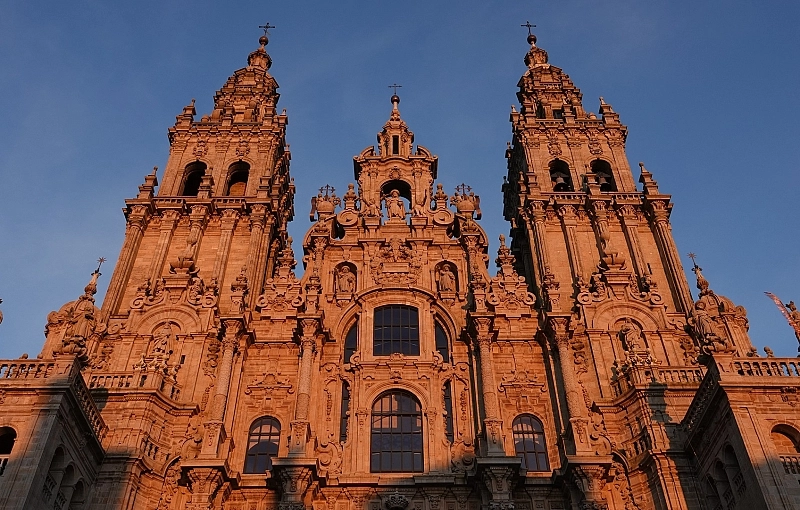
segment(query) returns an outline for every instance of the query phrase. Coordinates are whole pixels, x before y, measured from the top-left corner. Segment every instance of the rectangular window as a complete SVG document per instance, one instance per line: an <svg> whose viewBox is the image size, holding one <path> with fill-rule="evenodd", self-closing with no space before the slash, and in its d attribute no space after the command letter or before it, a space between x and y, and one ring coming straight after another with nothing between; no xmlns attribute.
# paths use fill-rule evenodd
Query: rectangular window
<svg viewBox="0 0 800 510"><path fill-rule="evenodd" d="M553 115L554 119L563 119L563 110L559 109L554 109L553 111Z"/></svg>
<svg viewBox="0 0 800 510"><path fill-rule="evenodd" d="M349 387L346 383L342 383L341 413L340 424L340 442L344 442L347 441L347 431L349 415L350 397Z"/></svg>
<svg viewBox="0 0 800 510"><path fill-rule="evenodd" d="M392 305L375 309L373 325L373 355L378 356L390 355L394 353L400 353L411 356L420 356L418 309L413 307L400 305Z"/></svg>
<svg viewBox="0 0 800 510"><path fill-rule="evenodd" d="M447 381L445 384L443 390L443 396L445 415L444 417L445 421L445 431L446 437L449 442L453 443L454 439L454 430L452 401L451 382Z"/></svg>
<svg viewBox="0 0 800 510"><path fill-rule="evenodd" d="M395 135L393 136L392 137L392 154L395 155L399 154L399 136Z"/></svg>

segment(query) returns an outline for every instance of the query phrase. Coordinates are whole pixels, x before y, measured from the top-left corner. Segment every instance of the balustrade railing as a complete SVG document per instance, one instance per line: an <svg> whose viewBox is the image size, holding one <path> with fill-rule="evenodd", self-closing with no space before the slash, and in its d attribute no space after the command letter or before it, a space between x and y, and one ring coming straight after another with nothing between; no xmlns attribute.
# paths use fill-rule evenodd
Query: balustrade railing
<svg viewBox="0 0 800 510"><path fill-rule="evenodd" d="M781 461L787 474L800 475L800 454L796 455L780 455Z"/></svg>
<svg viewBox="0 0 800 510"><path fill-rule="evenodd" d="M4 360L0 362L0 379L37 378L47 378L52 374L56 365L56 361L42 361Z"/></svg>
<svg viewBox="0 0 800 510"><path fill-rule="evenodd" d="M731 363L734 372L739 375L743 376L764 377L800 377L800 361L796 358L768 358L764 359L749 361L742 361L736 360Z"/></svg>

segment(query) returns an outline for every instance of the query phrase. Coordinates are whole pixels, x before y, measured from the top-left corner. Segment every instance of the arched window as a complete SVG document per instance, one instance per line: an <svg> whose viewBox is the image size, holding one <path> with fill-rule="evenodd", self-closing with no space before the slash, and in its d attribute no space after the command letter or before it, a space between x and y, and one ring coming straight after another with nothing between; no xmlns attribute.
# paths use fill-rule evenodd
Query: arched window
<svg viewBox="0 0 800 510"><path fill-rule="evenodd" d="M603 160L597 159L591 162L591 169L597 178L597 182L600 186L600 191L605 192L617 192L617 187L614 180L612 171L609 163Z"/></svg>
<svg viewBox="0 0 800 510"><path fill-rule="evenodd" d="M246 189L249 176L249 165L244 162L238 162L231 166L228 182L226 186L225 194L228 196L244 196L246 192Z"/></svg>
<svg viewBox="0 0 800 510"><path fill-rule="evenodd" d="M350 403L350 393L349 386L346 382L342 382L342 393L340 415L340 442L344 442L347 441Z"/></svg>
<svg viewBox="0 0 800 510"><path fill-rule="evenodd" d="M198 161L190 164L186 168L183 181L182 188L180 195L185 196L192 196L196 197L198 194L201 182L206 170L206 164Z"/></svg>
<svg viewBox="0 0 800 510"><path fill-rule="evenodd" d="M512 424L512 429L516 455L522 459L522 468L531 471L549 471L549 465L546 445L542 422L533 416L528 414L524 414L515 418Z"/></svg>
<svg viewBox="0 0 800 510"><path fill-rule="evenodd" d="M275 418L269 417L263 417L256 420L251 427L248 442L244 471L244 473L264 473L271 469L272 465L271 458L278 455L278 447L280 439L280 423Z"/></svg>
<svg viewBox="0 0 800 510"><path fill-rule="evenodd" d="M435 345L436 349L442 357L445 363L450 363L449 350L449 340L447 335L444 329L438 321L435 324Z"/></svg>
<svg viewBox="0 0 800 510"><path fill-rule="evenodd" d="M393 391L384 394L374 402L372 412L371 437L371 459L370 468L371 472L423 472L423 446L422 415L420 403L412 394L404 391Z"/></svg>
<svg viewBox="0 0 800 510"><path fill-rule="evenodd" d="M800 441L798 441L798 436L800 436L796 430L791 427L784 425L779 425L772 429L771 437L776 449L779 454L795 454L800 453Z"/></svg>
<svg viewBox="0 0 800 510"><path fill-rule="evenodd" d="M551 181L553 187L553 191L559 192L563 191L568 192L574 191L569 167L567 163L559 159L554 159L549 165L549 169Z"/></svg>
<svg viewBox="0 0 800 510"><path fill-rule="evenodd" d="M420 356L419 329L418 310L414 307L402 305L392 305L376 308L374 312L373 329L373 355L379 356L397 353L414 356Z"/></svg>
<svg viewBox="0 0 800 510"><path fill-rule="evenodd" d="M14 429L7 427L0 427L0 476L2 476L8 463L9 457L12 451L17 435Z"/></svg>
<svg viewBox="0 0 800 510"><path fill-rule="evenodd" d="M358 322L356 322L350 329L347 334L345 339L344 346L344 356L343 363L350 363L351 356L358 350Z"/></svg>

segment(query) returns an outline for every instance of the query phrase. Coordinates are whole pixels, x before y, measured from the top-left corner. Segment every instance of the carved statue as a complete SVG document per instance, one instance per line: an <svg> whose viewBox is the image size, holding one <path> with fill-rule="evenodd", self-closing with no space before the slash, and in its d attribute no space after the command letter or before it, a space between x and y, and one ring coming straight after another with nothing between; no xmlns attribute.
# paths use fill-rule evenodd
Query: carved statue
<svg viewBox="0 0 800 510"><path fill-rule="evenodd" d="M395 189L389 195L384 198L388 218L391 219L397 218L404 219L406 215L405 204L400 196L399 191Z"/></svg>
<svg viewBox="0 0 800 510"><path fill-rule="evenodd" d="M345 265L339 269L337 276L337 292L348 294L355 291L356 277L352 272L349 266Z"/></svg>
<svg viewBox="0 0 800 510"><path fill-rule="evenodd" d="M169 346L173 337L173 331L169 322L165 322L159 330L153 337L153 343L152 354L169 354Z"/></svg>
<svg viewBox="0 0 800 510"><path fill-rule="evenodd" d="M443 264L439 271L438 278L438 290L441 292L455 292L456 288L455 281L455 276L450 267L449 264Z"/></svg>
<svg viewBox="0 0 800 510"><path fill-rule="evenodd" d="M362 199L362 207L361 212L362 216L369 217L380 217L380 211L374 200L368 197Z"/></svg>
<svg viewBox="0 0 800 510"><path fill-rule="evenodd" d="M201 279L197 277L193 277L190 281L188 289L187 297L188 302L196 304L199 303L204 293L204 288L203 283Z"/></svg>
<svg viewBox="0 0 800 510"><path fill-rule="evenodd" d="M421 216L425 215L425 211L428 198L428 190L426 187L423 192L422 197L417 199L412 209L412 216Z"/></svg>
<svg viewBox="0 0 800 510"><path fill-rule="evenodd" d="M628 318L626 318L621 328L619 333L626 346L627 350L632 351L636 351L641 350L643 342L643 337L637 326Z"/></svg>

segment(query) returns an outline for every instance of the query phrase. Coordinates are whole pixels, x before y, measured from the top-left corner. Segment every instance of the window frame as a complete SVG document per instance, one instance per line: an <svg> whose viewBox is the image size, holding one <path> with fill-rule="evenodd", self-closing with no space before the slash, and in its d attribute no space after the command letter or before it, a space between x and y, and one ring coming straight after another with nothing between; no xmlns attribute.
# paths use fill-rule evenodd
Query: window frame
<svg viewBox="0 0 800 510"><path fill-rule="evenodd" d="M253 421L249 429L247 445L245 452L245 460L242 473L247 474L259 474L269 472L272 468L272 459L279 454L282 427L280 421L276 418L272 416L262 416ZM257 451L250 453L253 449L262 444L267 444L265 451ZM263 470L259 470L260 463L262 456L265 460L265 465ZM264 433L264 428L267 424L269 428Z"/></svg>
<svg viewBox="0 0 800 510"><path fill-rule="evenodd" d="M516 456L521 459L521 468L529 472L550 472L549 458L545 433L543 423L540 419L529 413L517 415L512 422L512 437ZM536 465L529 468L529 460L535 460ZM525 425L530 425L530 430L524 430ZM534 447L531 449L525 447L530 444Z"/></svg>
<svg viewBox="0 0 800 510"><path fill-rule="evenodd" d="M398 353L408 356L421 356L419 310L416 306L401 304L390 304L377 307L373 310L372 339L372 356L388 356Z"/></svg>
<svg viewBox="0 0 800 510"><path fill-rule="evenodd" d="M421 402L415 395L408 391L400 389L393 389L383 393L375 399L371 408L370 441L370 473L423 473L425 468L424 449L425 429Z"/></svg>

